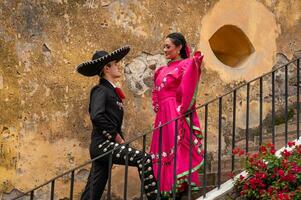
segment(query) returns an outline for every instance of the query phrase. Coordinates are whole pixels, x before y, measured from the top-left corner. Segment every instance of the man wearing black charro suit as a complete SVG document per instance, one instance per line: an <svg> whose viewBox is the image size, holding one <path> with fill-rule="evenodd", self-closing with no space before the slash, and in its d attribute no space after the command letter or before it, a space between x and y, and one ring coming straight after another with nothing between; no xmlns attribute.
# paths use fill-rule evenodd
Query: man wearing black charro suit
<svg viewBox="0 0 301 200"><path fill-rule="evenodd" d="M112 156L112 163L117 164L124 165L126 161L126 152L128 152L128 162L129 166L137 166L140 176L145 178L144 187L148 199L156 199L157 187L152 168L151 157L147 154L143 155L143 153L133 148L126 148L121 130L123 118L123 107L122 100L125 98L121 90L115 86L116 79L122 76L118 69L118 62L129 52L130 48L127 46L116 50L109 54L104 51L97 51L93 56L92 60L81 64L78 66L77 71L83 75L90 76L99 75L100 79L100 83L92 88L90 95L89 113L93 126L90 148L90 155L92 159L110 150L114 149ZM105 156L93 162L87 184L80 200L99 200L101 197L107 181L109 172L112 166L109 166L109 156ZM143 158L145 164L143 173L142 168Z"/></svg>

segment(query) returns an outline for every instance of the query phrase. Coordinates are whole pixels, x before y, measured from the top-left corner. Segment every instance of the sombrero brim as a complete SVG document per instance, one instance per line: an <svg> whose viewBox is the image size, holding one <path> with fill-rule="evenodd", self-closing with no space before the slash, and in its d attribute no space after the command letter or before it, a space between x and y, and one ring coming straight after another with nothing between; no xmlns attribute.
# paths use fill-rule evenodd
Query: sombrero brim
<svg viewBox="0 0 301 200"><path fill-rule="evenodd" d="M97 75L100 73L104 66L110 62L116 60L114 61L119 62L122 58L126 56L130 50L130 48L129 46L125 46L123 47L118 49L107 55L106 55L94 60L85 62L77 66L77 71L81 74L85 76L92 76Z"/></svg>

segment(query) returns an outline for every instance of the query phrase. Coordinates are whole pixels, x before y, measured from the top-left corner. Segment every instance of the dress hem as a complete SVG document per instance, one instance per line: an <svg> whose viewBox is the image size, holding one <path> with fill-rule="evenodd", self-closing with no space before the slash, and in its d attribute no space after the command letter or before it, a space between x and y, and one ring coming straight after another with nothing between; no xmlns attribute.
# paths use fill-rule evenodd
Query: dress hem
<svg viewBox="0 0 301 200"><path fill-rule="evenodd" d="M182 191L181 189L178 189L182 187L183 183L187 183L190 181L186 178L183 178L183 177L188 175L189 174L189 170L187 171L186 171L182 173L177 175L177 179L181 179L176 181L176 191L175 191L176 193ZM169 195L173 193L173 188L172 190L164 191L160 191L160 193L164 196L171 196ZM191 173L193 173L197 171L204 163L204 159L200 164L194 167L191 171ZM191 182L192 187L192 191L198 191L200 189L195 182Z"/></svg>

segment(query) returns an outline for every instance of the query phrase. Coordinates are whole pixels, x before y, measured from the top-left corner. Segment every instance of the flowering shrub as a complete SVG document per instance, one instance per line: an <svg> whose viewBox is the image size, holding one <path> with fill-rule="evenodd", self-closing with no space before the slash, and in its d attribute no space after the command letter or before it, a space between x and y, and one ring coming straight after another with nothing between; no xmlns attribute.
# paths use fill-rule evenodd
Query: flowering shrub
<svg viewBox="0 0 301 200"><path fill-rule="evenodd" d="M265 200L269 199L276 200L297 200L301 199L301 145L297 145L293 142L289 142L288 146L294 149L291 151L285 150L281 153L281 157L277 157L275 148L273 144L269 144L261 146L258 153L247 155L246 160L246 170L248 174L247 178L241 175L236 181L234 188L235 192L245 199L250 199L254 200L261 199ZM234 155L242 155L244 152L239 149L232 150Z"/></svg>

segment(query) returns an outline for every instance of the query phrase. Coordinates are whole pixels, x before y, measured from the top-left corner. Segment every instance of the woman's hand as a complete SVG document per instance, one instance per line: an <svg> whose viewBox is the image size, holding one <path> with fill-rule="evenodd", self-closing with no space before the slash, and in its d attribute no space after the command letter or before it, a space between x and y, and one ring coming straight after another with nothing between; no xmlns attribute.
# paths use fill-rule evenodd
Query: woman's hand
<svg viewBox="0 0 301 200"><path fill-rule="evenodd" d="M203 59L204 55L199 51L195 52L193 57L198 66L201 66Z"/></svg>
<svg viewBox="0 0 301 200"><path fill-rule="evenodd" d="M120 135L121 134L117 134L115 138L115 142L119 144L121 144L125 143L125 142Z"/></svg>

